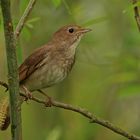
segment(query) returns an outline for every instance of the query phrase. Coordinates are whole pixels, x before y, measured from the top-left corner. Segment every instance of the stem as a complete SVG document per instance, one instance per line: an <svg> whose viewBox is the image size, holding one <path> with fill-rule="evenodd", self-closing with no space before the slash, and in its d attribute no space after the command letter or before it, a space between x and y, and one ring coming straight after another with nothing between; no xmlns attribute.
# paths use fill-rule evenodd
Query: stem
<svg viewBox="0 0 140 140"><path fill-rule="evenodd" d="M4 26L5 39L6 49L7 60L8 70L8 81L9 85L10 103L10 112L11 124L11 128L12 140L22 140L22 136L21 119L21 113L20 109L21 107L19 103L19 84L17 67L16 50L16 43L14 38L14 34L12 20L10 10L10 0L1 0L2 14L3 14Z"/></svg>
<svg viewBox="0 0 140 140"><path fill-rule="evenodd" d="M139 10L138 6L135 6L134 9L135 18L137 25L137 26L140 32L140 17ZM137 0L132 0L132 3L135 4L137 3Z"/></svg>
<svg viewBox="0 0 140 140"><path fill-rule="evenodd" d="M19 22L16 28L14 33L15 37L15 39L17 39L21 32L27 19L33 8L35 4L36 0L30 0L27 7L24 12L20 20L19 21Z"/></svg>

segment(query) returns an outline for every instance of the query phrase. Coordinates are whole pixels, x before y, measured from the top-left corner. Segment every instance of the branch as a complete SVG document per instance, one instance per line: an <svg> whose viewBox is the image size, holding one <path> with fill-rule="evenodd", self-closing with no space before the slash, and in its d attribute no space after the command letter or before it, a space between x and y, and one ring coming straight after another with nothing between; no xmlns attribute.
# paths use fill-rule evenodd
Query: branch
<svg viewBox="0 0 140 140"><path fill-rule="evenodd" d="M139 30L140 32L140 17L139 10L138 6L134 6L134 11L136 22ZM132 0L133 5L135 5L137 2L137 0Z"/></svg>
<svg viewBox="0 0 140 140"><path fill-rule="evenodd" d="M24 12L20 20L19 19L19 23L18 23L14 33L15 37L16 40L19 36L22 30L27 19L33 8L35 4L36 0L30 0L27 7Z"/></svg>
<svg viewBox="0 0 140 140"><path fill-rule="evenodd" d="M21 114L19 102L19 96L20 98L19 91L19 81L18 76L17 63L15 39L14 38L14 34L12 20L10 10L10 0L1 0L2 13L3 15L5 39L6 49L7 62L8 72L8 79L9 87L8 85L6 86L10 88L9 89L10 103L10 110L11 128L12 140L22 140L22 139L21 132L22 134L21 127ZM3 82L2 84L5 86L5 85Z"/></svg>
<svg viewBox="0 0 140 140"><path fill-rule="evenodd" d="M51 100L51 106L61 108L75 112L80 114L87 118L89 118L91 123L95 123L105 127L106 128L110 129L110 130L127 138L131 140L140 140L140 137L133 134L131 134L128 132L122 129L108 121L97 117L97 116L85 109L80 107L76 107L72 105L63 103L61 102L56 101L52 99ZM46 107L50 107L50 105L47 105L46 102L47 101L45 101L33 96L31 99L32 100L38 103L45 105ZM26 98L25 94L21 93L20 94L20 95ZM7 84L6 88L8 86Z"/></svg>
<svg viewBox="0 0 140 140"><path fill-rule="evenodd" d="M72 110L70 111L76 112L86 117L87 118L89 118L91 123L96 123L105 127L115 132L116 133L121 135L129 139L134 140L140 140L140 137L137 136L133 134L131 134L125 131L111 123L110 122L97 117L93 114L85 109L80 107L76 107L72 105L63 103L53 100L51 100L51 105L55 107L62 108L68 110ZM32 100L42 104L46 105L46 101L40 100L39 98L33 97ZM48 107L50 106L45 106Z"/></svg>

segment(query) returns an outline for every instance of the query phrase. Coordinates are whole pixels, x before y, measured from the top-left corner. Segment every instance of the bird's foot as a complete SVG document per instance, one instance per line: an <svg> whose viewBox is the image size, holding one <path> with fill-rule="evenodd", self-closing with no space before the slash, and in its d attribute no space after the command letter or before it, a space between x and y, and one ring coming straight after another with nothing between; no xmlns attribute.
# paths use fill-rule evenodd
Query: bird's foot
<svg viewBox="0 0 140 140"><path fill-rule="evenodd" d="M47 98L45 102L45 106L47 107L51 107L52 105L52 98L48 96L47 97Z"/></svg>
<svg viewBox="0 0 140 140"><path fill-rule="evenodd" d="M31 100L33 96L31 92L24 86L21 87L23 88L25 95L25 101Z"/></svg>
<svg viewBox="0 0 140 140"><path fill-rule="evenodd" d="M25 101L31 100L33 96L31 92L27 92L29 93L25 93L26 99L25 97Z"/></svg>
<svg viewBox="0 0 140 140"><path fill-rule="evenodd" d="M46 107L51 107L52 105L52 98L45 93L44 91L40 90L37 91L40 92L43 96L47 97L45 104Z"/></svg>

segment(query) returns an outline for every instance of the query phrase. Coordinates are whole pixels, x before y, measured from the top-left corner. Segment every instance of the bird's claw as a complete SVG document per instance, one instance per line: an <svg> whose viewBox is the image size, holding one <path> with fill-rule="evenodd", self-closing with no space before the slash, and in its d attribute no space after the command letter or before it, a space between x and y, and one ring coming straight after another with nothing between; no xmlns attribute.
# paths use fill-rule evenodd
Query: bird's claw
<svg viewBox="0 0 140 140"><path fill-rule="evenodd" d="M23 85L22 87L24 91L25 95L25 101L31 100L33 97L32 93Z"/></svg>
<svg viewBox="0 0 140 140"><path fill-rule="evenodd" d="M25 101L30 100L34 97L33 96L32 93L28 92L26 93L25 94L26 98L25 96Z"/></svg>
<svg viewBox="0 0 140 140"><path fill-rule="evenodd" d="M47 99L45 103L45 107L51 107L52 105L52 98L51 97L47 97Z"/></svg>

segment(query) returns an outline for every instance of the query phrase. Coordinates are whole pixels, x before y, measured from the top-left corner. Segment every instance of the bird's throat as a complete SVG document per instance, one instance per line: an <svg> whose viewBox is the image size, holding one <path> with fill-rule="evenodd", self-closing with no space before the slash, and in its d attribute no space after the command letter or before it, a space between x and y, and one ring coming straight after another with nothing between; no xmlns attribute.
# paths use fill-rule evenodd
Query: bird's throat
<svg viewBox="0 0 140 140"><path fill-rule="evenodd" d="M81 39L81 37L79 37L72 45L68 47L66 52L66 56L69 58L73 57L75 55L76 49Z"/></svg>

